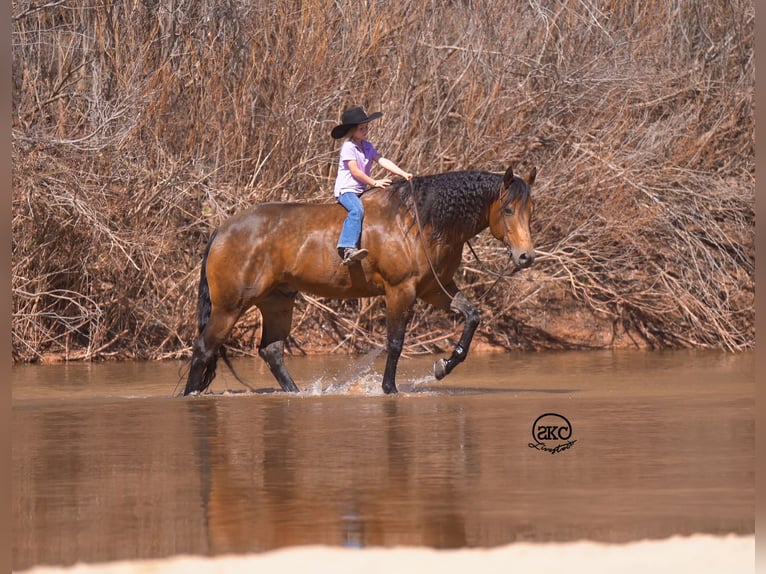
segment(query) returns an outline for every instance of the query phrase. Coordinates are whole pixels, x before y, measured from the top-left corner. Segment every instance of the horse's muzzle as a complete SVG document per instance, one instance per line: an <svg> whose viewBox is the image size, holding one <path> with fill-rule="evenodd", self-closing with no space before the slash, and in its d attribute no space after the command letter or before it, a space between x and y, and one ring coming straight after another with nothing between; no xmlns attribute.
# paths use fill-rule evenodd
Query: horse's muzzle
<svg viewBox="0 0 766 574"><path fill-rule="evenodd" d="M517 269L524 269L530 267L534 263L535 257L535 253L533 249L527 250L521 250L511 249L511 253L514 264Z"/></svg>

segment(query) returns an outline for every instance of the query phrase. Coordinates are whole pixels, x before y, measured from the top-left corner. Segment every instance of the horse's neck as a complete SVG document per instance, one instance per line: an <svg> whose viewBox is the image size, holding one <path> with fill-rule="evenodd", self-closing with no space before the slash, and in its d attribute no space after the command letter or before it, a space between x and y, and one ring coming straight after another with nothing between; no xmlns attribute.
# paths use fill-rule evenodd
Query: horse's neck
<svg viewBox="0 0 766 574"><path fill-rule="evenodd" d="M418 247L422 248L423 243L420 237L421 226L426 226L426 235L428 235L427 222L421 221L417 210L405 205L398 194L398 190L389 190L387 195L384 190L375 190L377 193L371 193L365 197L366 209L377 214L377 216L391 221L398 220L400 228L404 230L416 230L415 235ZM488 202L481 215L471 228L461 228L452 230L443 237L435 241L425 240L430 256L436 258L446 257L451 259L456 253L461 254L464 244L488 227L491 202Z"/></svg>
<svg viewBox="0 0 766 574"><path fill-rule="evenodd" d="M451 235L449 241L455 244L459 247L461 247L470 240L489 227L489 208L487 208L486 212L482 214L480 218L475 223L474 228L465 228L454 231Z"/></svg>
<svg viewBox="0 0 766 574"><path fill-rule="evenodd" d="M482 215L481 219L477 222L476 226L473 230L466 233L462 241L463 244L471 239L489 227L489 208L487 208L486 212Z"/></svg>
<svg viewBox="0 0 766 574"><path fill-rule="evenodd" d="M486 210L472 228L464 228L452 230L444 236L435 241L427 241L428 244L438 248L439 252L457 251L462 252L463 245L489 227L489 205ZM421 230L424 224L426 227L426 233L428 236L428 224L420 220L419 214L411 209L403 209L399 208L396 216L399 220L401 226L405 229L412 229Z"/></svg>
<svg viewBox="0 0 766 574"><path fill-rule="evenodd" d="M446 236L434 241L426 241L426 247L429 256L434 262L438 261L442 264L453 260L457 266L462 259L462 255L465 244L489 226L488 222L480 222L476 229Z"/></svg>

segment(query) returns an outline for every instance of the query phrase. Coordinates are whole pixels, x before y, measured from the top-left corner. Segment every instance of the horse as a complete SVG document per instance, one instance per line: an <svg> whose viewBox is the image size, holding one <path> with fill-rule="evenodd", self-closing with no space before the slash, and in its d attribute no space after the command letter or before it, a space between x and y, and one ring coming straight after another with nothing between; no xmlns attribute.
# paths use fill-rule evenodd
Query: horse
<svg viewBox="0 0 766 574"><path fill-rule="evenodd" d="M470 170L421 176L392 182L388 187L371 189L363 193L364 217L361 245L370 253L365 259L344 267L335 247L346 212L342 205L287 202L263 202L229 218L212 233L203 254L198 292L198 337L194 346L184 395L202 394L213 381L219 356L231 367L223 346L239 317L254 305L261 311L262 329L258 352L284 392L299 392L283 361L285 342L290 333L294 304L299 291L327 298L355 298L384 296L387 336L387 356L382 383L384 394L397 393L396 372L407 328L417 298L439 309L462 314L465 323L461 336L450 356L436 361L433 374L439 381L466 359L479 319L478 309L456 286L453 277L461 262L464 244L488 226L492 235L506 245L516 270L530 267L536 259L529 227L534 205L529 191L538 173L534 167L526 178L515 176L511 165L504 173Z"/></svg>

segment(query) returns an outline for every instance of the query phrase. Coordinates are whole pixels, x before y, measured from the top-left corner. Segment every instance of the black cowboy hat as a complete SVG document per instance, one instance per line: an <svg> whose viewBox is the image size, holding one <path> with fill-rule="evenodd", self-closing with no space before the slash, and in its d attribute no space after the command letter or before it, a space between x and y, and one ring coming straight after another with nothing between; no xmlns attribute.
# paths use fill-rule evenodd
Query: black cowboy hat
<svg viewBox="0 0 766 574"><path fill-rule="evenodd" d="M383 116L382 112L374 112L368 116L361 107L354 107L344 111L342 115L342 123L332 129L331 136L335 139L339 139L345 136L351 128L351 127L370 122Z"/></svg>

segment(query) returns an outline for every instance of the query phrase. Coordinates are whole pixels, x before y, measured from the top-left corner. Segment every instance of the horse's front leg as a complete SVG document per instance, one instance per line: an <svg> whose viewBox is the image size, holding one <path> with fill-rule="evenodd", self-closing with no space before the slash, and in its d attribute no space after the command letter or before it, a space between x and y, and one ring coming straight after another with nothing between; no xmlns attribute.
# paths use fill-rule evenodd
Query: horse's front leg
<svg viewBox="0 0 766 574"><path fill-rule="evenodd" d="M285 365L283 357L285 342L290 333L294 303L294 296L275 294L258 304L262 317L262 327L261 340L259 346L259 355L267 364L283 391L288 392L300 392Z"/></svg>
<svg viewBox="0 0 766 574"><path fill-rule="evenodd" d="M390 289L386 295L387 353L387 357L382 386L384 393L391 394L398 392L395 381L398 362L402 349L407 326L412 314L412 307L415 299L414 290L399 287Z"/></svg>
<svg viewBox="0 0 766 574"><path fill-rule="evenodd" d="M449 301L449 309L462 314L465 322L462 334L458 343L449 358L442 358L434 363L434 374L437 380L440 380L450 373L457 365L466 359L472 339L480 321L479 313L477 307L466 298L452 283L447 288L455 292L450 301L446 293L441 293L429 302L440 308L446 307L446 302Z"/></svg>

